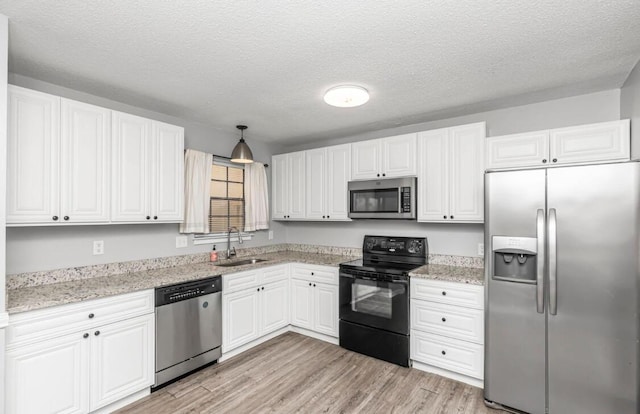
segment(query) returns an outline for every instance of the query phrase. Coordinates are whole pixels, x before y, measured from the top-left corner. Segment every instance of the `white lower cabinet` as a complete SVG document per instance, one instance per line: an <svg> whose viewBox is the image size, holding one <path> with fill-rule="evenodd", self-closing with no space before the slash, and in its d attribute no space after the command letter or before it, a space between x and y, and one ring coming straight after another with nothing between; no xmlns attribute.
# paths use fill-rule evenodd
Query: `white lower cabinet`
<svg viewBox="0 0 640 414"><path fill-rule="evenodd" d="M291 271L292 278L291 283L291 325L310 330L333 337L338 337L339 333L338 326L339 319L338 310L338 269L324 266L317 266L304 264L293 264Z"/></svg>
<svg viewBox="0 0 640 414"><path fill-rule="evenodd" d="M243 282L243 289L230 293L226 293L223 287L223 334L222 349L223 353L227 352L277 330L289 325L289 292L288 265L281 265L273 267L223 276L223 286L233 286L236 279Z"/></svg>
<svg viewBox="0 0 640 414"><path fill-rule="evenodd" d="M56 318L61 315L67 315L75 310L85 318L73 324L78 330L58 337L53 330L48 336L35 339L25 336L7 344L6 367L7 388L6 409L9 414L86 413L96 410L150 387L154 380L154 315L152 306L142 310L145 314L102 325L97 322L93 325L94 316L85 316L86 302L26 313L16 315L18 327L25 330L32 324L42 325L43 318L49 313L52 324L57 324ZM89 302L94 305L90 315L102 315L114 301L108 298ZM141 295L137 293L131 297L138 299ZM148 296L152 298L153 292L149 291ZM10 316L9 330L12 329ZM137 309L135 304L130 310Z"/></svg>
<svg viewBox="0 0 640 414"><path fill-rule="evenodd" d="M411 286L411 359L419 363L426 364L427 368L436 367L438 373L476 385L484 378L484 317L483 286L431 280L424 280L412 278ZM417 363L414 367L421 368Z"/></svg>

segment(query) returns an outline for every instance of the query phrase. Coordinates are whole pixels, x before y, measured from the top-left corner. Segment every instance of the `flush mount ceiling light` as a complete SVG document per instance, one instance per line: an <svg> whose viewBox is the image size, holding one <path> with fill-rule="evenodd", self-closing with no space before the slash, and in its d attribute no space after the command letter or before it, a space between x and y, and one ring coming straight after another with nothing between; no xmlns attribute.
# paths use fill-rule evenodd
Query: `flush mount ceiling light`
<svg viewBox="0 0 640 414"><path fill-rule="evenodd" d="M235 127L241 131L241 137L239 141L234 148L231 155L231 162L247 164L248 163L253 163L253 158L252 151L246 143L243 137L243 133L248 127L244 125L238 125Z"/></svg>
<svg viewBox="0 0 640 414"><path fill-rule="evenodd" d="M340 107L356 107L365 104L369 99L369 93L365 88L353 85L342 85L331 88L324 94L324 101L331 106Z"/></svg>

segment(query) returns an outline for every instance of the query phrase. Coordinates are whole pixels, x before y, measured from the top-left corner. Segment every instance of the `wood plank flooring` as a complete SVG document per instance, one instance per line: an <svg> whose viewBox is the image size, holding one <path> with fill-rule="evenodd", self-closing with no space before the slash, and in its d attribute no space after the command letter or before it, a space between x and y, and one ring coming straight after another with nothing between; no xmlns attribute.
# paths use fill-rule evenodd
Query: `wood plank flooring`
<svg viewBox="0 0 640 414"><path fill-rule="evenodd" d="M162 389L120 410L119 414L151 413L155 414L204 413L390 413L463 414L502 413L504 412L485 408L481 389L435 375L398 366L352 352L331 344L295 333L288 332L224 362L207 368Z"/></svg>

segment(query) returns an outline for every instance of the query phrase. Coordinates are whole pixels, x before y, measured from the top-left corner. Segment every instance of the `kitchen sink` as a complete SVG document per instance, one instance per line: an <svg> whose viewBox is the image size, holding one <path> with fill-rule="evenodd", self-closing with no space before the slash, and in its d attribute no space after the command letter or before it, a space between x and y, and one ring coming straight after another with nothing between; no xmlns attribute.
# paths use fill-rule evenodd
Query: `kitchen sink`
<svg viewBox="0 0 640 414"><path fill-rule="evenodd" d="M225 267L232 267L244 265L260 263L261 262L268 261L268 259L249 258L249 259L238 260L236 261L225 263L220 264L216 264L216 266Z"/></svg>

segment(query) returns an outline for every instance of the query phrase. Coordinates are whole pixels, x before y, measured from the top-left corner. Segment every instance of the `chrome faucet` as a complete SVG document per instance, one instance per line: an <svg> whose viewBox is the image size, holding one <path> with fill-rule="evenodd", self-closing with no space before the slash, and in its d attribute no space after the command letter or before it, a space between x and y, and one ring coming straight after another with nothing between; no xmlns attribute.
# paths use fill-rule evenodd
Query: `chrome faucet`
<svg viewBox="0 0 640 414"><path fill-rule="evenodd" d="M236 255L235 247L231 248L231 234L234 228L237 233L238 240L239 244L242 244L243 242L239 229L236 227L230 227L228 230L227 239L227 243L226 258L229 259L233 256L237 256Z"/></svg>

